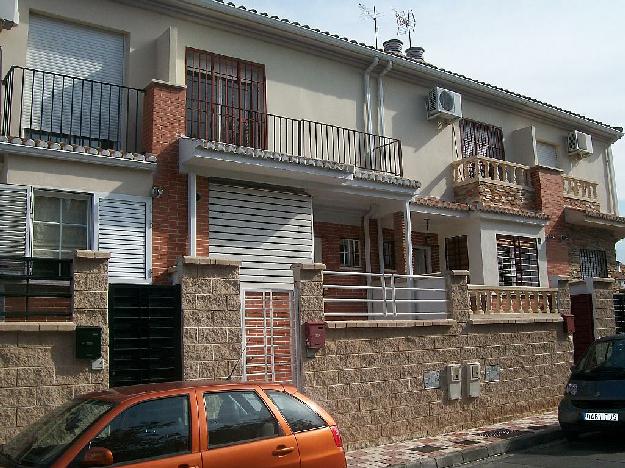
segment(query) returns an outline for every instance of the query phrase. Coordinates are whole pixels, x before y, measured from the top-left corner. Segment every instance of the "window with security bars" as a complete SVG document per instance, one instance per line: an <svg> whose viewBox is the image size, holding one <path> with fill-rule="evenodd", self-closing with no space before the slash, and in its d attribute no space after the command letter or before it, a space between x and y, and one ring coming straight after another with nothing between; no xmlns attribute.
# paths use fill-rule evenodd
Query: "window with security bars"
<svg viewBox="0 0 625 468"><path fill-rule="evenodd" d="M361 262L360 257L360 241L356 239L341 239L340 244L340 263L341 267L360 267Z"/></svg>
<svg viewBox="0 0 625 468"><path fill-rule="evenodd" d="M445 250L446 268L449 270L469 270L469 260L467 242L467 236L465 235L446 238L445 241Z"/></svg>
<svg viewBox="0 0 625 468"><path fill-rule="evenodd" d="M392 270L395 269L395 242L391 240L383 242L383 250L384 268Z"/></svg>
<svg viewBox="0 0 625 468"><path fill-rule="evenodd" d="M499 274L499 286L527 286L538 287L540 284L539 278L538 255L537 240L533 238L522 237L518 236L497 235L497 250Z"/></svg>
<svg viewBox="0 0 625 468"><path fill-rule="evenodd" d="M594 278L592 277L603 278L608 277L606 254L605 251L600 250L580 249L580 258L581 274L582 278Z"/></svg>
<svg viewBox="0 0 625 468"><path fill-rule="evenodd" d="M186 83L187 87L186 110L186 119L187 135L196 138L262 149L267 145L266 82L264 65L254 63L195 49L186 49Z"/></svg>
<svg viewBox="0 0 625 468"><path fill-rule="evenodd" d="M503 133L501 128L488 124L465 119L460 119L461 147L462 157L486 157L501 160L505 160L505 155L503 143Z"/></svg>

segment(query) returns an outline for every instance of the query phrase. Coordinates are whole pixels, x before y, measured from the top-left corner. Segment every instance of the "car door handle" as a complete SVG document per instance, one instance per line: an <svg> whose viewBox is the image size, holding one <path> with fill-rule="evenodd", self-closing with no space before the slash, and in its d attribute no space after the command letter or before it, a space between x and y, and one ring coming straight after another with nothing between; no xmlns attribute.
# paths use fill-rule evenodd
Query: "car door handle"
<svg viewBox="0 0 625 468"><path fill-rule="evenodd" d="M293 447L288 447L283 445L279 445L272 453L272 455L278 457L287 455L292 452L293 452L295 448Z"/></svg>

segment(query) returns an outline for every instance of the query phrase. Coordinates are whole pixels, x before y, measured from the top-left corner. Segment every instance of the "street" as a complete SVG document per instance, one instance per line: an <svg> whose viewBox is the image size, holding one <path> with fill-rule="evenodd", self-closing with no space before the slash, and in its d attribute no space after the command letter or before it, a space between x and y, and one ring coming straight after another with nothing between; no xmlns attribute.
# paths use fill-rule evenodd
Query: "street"
<svg viewBox="0 0 625 468"><path fill-rule="evenodd" d="M603 434L589 434L574 442L568 442L564 440L540 446L519 452L504 455L466 465L468 467L486 467L490 468L501 467L505 468L512 467L539 467L543 468L556 467L574 468L605 467L625 467L625 445L622 434L607 436Z"/></svg>

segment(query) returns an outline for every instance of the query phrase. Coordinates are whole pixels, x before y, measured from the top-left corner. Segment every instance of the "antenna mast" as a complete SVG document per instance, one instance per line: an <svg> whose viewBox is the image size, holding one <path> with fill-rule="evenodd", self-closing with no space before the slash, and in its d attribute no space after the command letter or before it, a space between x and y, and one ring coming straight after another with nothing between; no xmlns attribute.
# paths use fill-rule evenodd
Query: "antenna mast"
<svg viewBox="0 0 625 468"><path fill-rule="evenodd" d="M366 17L373 21L374 27L375 44L376 50L378 47L378 18L382 15L377 10L375 4L372 9L371 9L364 4L360 2L358 5L361 11L361 14Z"/></svg>
<svg viewBox="0 0 625 468"><path fill-rule="evenodd" d="M414 13L412 9L406 10L398 10L394 9L395 15L398 30L398 34L404 35L407 34L409 42L409 47L412 47L412 42L411 37L416 25L416 21Z"/></svg>

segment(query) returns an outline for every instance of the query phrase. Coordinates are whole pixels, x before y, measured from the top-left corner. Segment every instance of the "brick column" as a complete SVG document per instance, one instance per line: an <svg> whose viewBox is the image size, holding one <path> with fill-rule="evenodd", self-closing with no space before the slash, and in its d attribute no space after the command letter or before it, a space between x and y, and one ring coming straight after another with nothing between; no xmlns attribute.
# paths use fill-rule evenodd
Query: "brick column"
<svg viewBox="0 0 625 468"><path fill-rule="evenodd" d="M242 349L240 288L239 275L240 262L202 257L182 257L178 259L176 270L176 282L181 285L182 303L183 349L183 376L184 380L205 379L222 379L228 377L236 366L233 376L240 377L242 369L241 363Z"/></svg>
<svg viewBox="0 0 625 468"><path fill-rule="evenodd" d="M400 212L395 212L393 215L393 228L395 256L395 262L398 275L399 274L406 274L407 270L407 264L406 253L407 249L405 231L405 226L404 213Z"/></svg>
<svg viewBox="0 0 625 468"><path fill-rule="evenodd" d="M186 254L188 241L187 202L187 176L178 172L178 140L185 132L185 114L186 92L185 87L153 80L145 89L142 137L146 152L157 154L158 159L157 168L154 178L154 185L164 189L163 195L153 200L152 216L153 224L152 233L153 255L152 267L154 282L161 283L168 281L167 269L174 266L178 257Z"/></svg>
<svg viewBox="0 0 625 468"><path fill-rule="evenodd" d="M468 283L469 271L465 270L450 270L445 274L446 279L448 318L453 319L460 323L464 323L468 322L471 313L468 290Z"/></svg>
<svg viewBox="0 0 625 468"><path fill-rule="evenodd" d="M592 300L593 304L593 321L595 338L599 338L612 335L616 333L614 306L613 300L614 290L614 279L610 278L593 278Z"/></svg>
<svg viewBox="0 0 625 468"><path fill-rule="evenodd" d="M535 193L536 209L545 213L551 217L545 229L547 257L547 270L549 276L568 276L570 268L569 251L568 245L561 239L562 235L567 234L564 216L564 181L561 170L539 166L535 166L530 169L530 174Z"/></svg>

